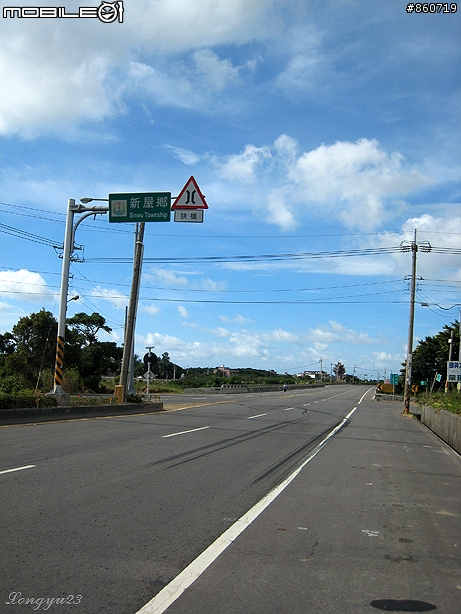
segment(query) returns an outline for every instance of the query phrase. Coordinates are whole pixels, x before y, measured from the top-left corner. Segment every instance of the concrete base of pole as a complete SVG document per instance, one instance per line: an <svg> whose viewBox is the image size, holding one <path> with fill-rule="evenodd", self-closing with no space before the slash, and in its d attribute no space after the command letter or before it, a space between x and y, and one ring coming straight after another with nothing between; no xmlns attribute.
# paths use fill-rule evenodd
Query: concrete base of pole
<svg viewBox="0 0 461 614"><path fill-rule="evenodd" d="M49 396L53 396L56 400L58 406L70 406L71 404L71 399L70 395L64 392L54 392L49 395Z"/></svg>
<svg viewBox="0 0 461 614"><path fill-rule="evenodd" d="M124 401L124 386L122 385L116 385L114 389L114 399L115 397L117 403L123 403Z"/></svg>

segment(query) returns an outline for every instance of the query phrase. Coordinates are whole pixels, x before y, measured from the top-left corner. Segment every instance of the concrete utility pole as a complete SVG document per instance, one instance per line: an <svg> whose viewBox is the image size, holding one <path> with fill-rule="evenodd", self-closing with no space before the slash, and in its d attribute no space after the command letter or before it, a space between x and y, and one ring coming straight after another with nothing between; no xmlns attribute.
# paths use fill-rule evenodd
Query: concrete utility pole
<svg viewBox="0 0 461 614"><path fill-rule="evenodd" d="M415 289L416 291L416 275L417 253L420 247L422 252L429 252L431 248L430 244L426 242L421 243L418 247L417 238L417 231L415 228L414 235L414 241L410 242L402 242L401 247L402 251L412 251L412 269L410 287L410 305L409 322L407 348L407 354L405 378L404 399L404 413L409 414L411 389L413 341L414 323Z"/></svg>
<svg viewBox="0 0 461 614"><path fill-rule="evenodd" d="M126 323L124 341L122 364L120 378L122 402L126 401L127 385L129 368L133 349L134 334L137 311L142 265L144 245L143 240L145 223L141 222L136 228L134 264L131 291L130 296L128 312Z"/></svg>
<svg viewBox="0 0 461 614"><path fill-rule="evenodd" d="M76 205L74 199L69 199L66 220L66 224L62 258L63 259L62 268L57 338L55 369L53 394L56 395L58 405L65 405L69 404L68 396L64 391L62 386L65 340L66 318L70 262L75 259L72 255L75 248L75 235L78 225L87 217L98 214L104 214L108 212L108 207L97 206L87 207L84 205ZM77 221L74 226L74 213L85 213ZM92 199L83 199L84 201L88 202Z"/></svg>

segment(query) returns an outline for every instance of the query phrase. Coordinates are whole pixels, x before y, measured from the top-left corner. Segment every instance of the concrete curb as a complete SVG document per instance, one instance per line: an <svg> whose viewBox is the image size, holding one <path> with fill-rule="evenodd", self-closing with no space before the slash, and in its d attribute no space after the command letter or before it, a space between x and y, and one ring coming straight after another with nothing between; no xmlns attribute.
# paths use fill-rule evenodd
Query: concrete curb
<svg viewBox="0 0 461 614"><path fill-rule="evenodd" d="M426 406L419 406L420 416L420 421L456 451L461 455L461 416L444 410L436 411L434 408Z"/></svg>
<svg viewBox="0 0 461 614"><path fill-rule="evenodd" d="M90 418L110 416L116 416L157 412L164 411L163 403L152 403L148 404L126 404L94 406L66 407L36 408L30 408L10 409L0 410L0 425L8 425L45 422L83 418Z"/></svg>

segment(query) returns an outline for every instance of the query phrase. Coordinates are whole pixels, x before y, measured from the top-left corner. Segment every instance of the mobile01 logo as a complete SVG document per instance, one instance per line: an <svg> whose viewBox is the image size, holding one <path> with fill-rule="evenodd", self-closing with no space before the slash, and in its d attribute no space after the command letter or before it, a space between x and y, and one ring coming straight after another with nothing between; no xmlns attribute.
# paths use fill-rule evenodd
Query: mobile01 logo
<svg viewBox="0 0 461 614"><path fill-rule="evenodd" d="M123 15L124 9L122 0L118 0L112 3L102 1L99 7L79 7L78 13L67 13L65 7L3 7L3 18L97 18L104 23L111 23L117 20L123 24Z"/></svg>

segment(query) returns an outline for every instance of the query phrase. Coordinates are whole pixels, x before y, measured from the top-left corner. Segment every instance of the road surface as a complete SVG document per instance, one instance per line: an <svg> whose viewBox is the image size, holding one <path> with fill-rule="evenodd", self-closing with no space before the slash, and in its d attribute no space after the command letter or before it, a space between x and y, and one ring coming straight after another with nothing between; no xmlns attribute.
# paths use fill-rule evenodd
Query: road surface
<svg viewBox="0 0 461 614"><path fill-rule="evenodd" d="M46 603L31 600L58 599L45 611L124 614L193 613L357 613L383 610L455 612L461 611L460 551L461 547L461 458L413 418L402 417L399 405L374 402L371 391L359 386L335 386L322 389L249 394L175 397L165 413L4 427L0 429L1 449L0 480L2 496L2 611L19 613L44 610ZM181 578L189 573L195 579L186 590ZM196 559L204 552L210 553L205 567ZM223 548L226 531L234 532ZM270 504L260 504L272 492ZM245 514L257 508L251 519Z"/></svg>

